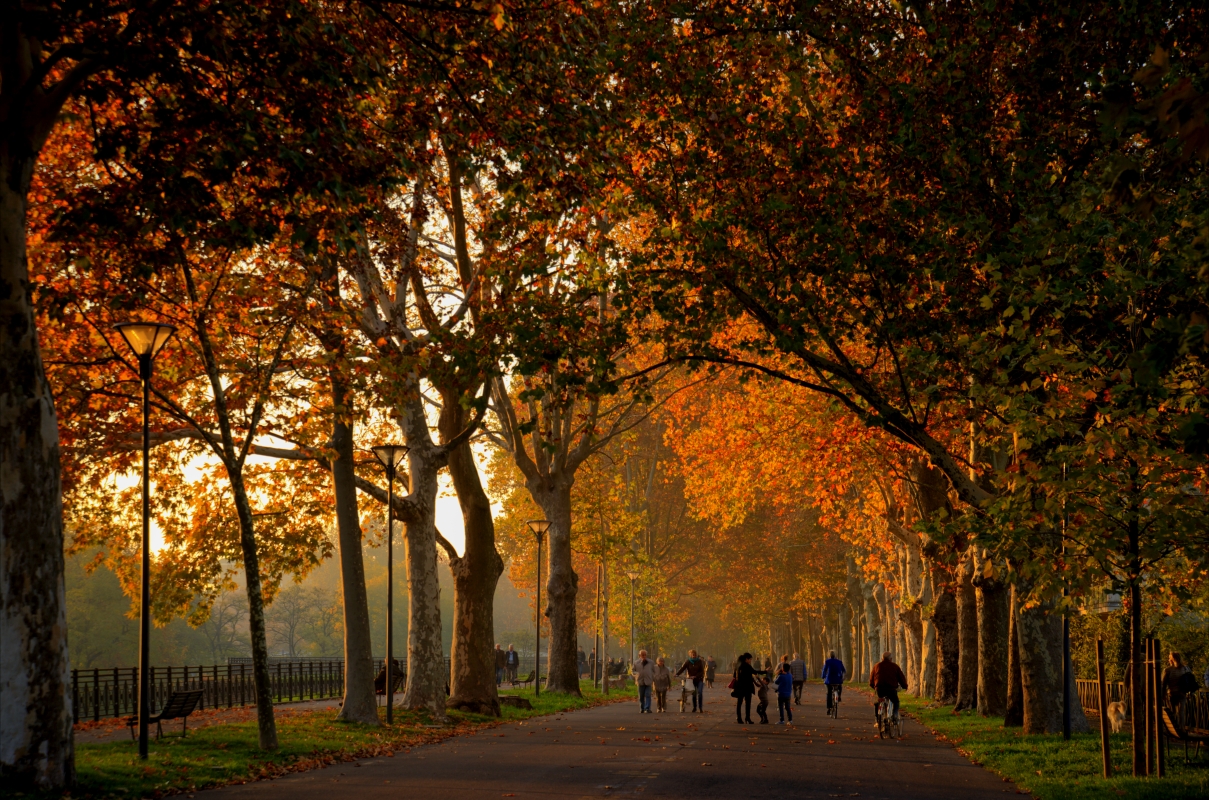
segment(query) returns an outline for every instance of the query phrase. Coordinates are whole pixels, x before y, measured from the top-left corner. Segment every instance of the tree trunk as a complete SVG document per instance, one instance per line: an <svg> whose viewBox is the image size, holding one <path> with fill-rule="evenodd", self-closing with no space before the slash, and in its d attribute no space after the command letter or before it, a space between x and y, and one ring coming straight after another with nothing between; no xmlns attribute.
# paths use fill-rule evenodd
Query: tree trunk
<svg viewBox="0 0 1209 800"><path fill-rule="evenodd" d="M911 687L910 691L916 696L923 696L923 625L918 601L915 601L908 609L900 614L906 640L906 647L910 655L910 670L908 677Z"/></svg>
<svg viewBox="0 0 1209 800"><path fill-rule="evenodd" d="M59 450L56 414L37 339L26 259L26 199L34 164L34 154L8 138L0 142L0 486L0 782L11 791L58 790L73 784L75 776L65 598Z"/></svg>
<svg viewBox="0 0 1209 800"><path fill-rule="evenodd" d="M377 725L379 720L375 695L371 629L364 569L361 529L355 480L353 426L346 407L347 395L343 382L333 368L331 376L335 418L331 445L336 454L331 466L336 512L342 585L344 632L345 676L344 698L338 718L345 721Z"/></svg>
<svg viewBox="0 0 1209 800"><path fill-rule="evenodd" d="M449 469L462 512L465 532L465 549L462 557L449 557L454 586L454 619L451 658L451 695L446 705L471 712L499 716L500 710L497 686L495 680L493 603L498 580L503 571L503 563L496 549L491 503L483 489L469 442L449 452ZM457 434L466 422L464 412L443 436L448 439ZM444 409L457 408L445 397Z"/></svg>
<svg viewBox="0 0 1209 800"><path fill-rule="evenodd" d="M1134 569L1128 577L1130 650L1129 683L1130 709L1132 740L1132 773L1136 778L1147 774L1146 710L1145 674L1142 617L1142 594L1135 550ZM1130 543L1136 545L1137 539Z"/></svg>
<svg viewBox="0 0 1209 800"><path fill-rule="evenodd" d="M938 703L947 705L955 703L958 685L959 651L956 599L950 588L946 587L937 591L932 620L936 632L937 672L934 698Z"/></svg>
<svg viewBox="0 0 1209 800"><path fill-rule="evenodd" d="M866 647L865 668L870 671L873 664L880 660L881 654L880 650L882 639L882 621L876 597L876 584L871 581L863 584L863 593L866 629L865 634ZM862 678L866 677L868 673L862 673Z"/></svg>
<svg viewBox="0 0 1209 800"><path fill-rule="evenodd" d="M974 569L973 554L970 547L963 555L957 568L956 604L959 657L957 699L954 711L976 708L978 701L977 689L978 677L978 649L979 641L976 591L972 581Z"/></svg>
<svg viewBox="0 0 1209 800"><path fill-rule="evenodd" d="M445 722L446 685L449 677L445 669L441 632L440 601L435 520L435 505L438 488L438 473L445 461L431 440L421 400L418 395L406 402L400 421L408 446L409 496L416 509L415 517L405 521L405 543L408 585L408 648L407 681L403 703L406 708L429 711L434 720Z"/></svg>
<svg viewBox="0 0 1209 800"><path fill-rule="evenodd" d="M855 672L858 668L854 661L854 657L851 628L851 621L849 609L846 602L841 602L837 614L837 630L842 661L850 671Z"/></svg>
<svg viewBox="0 0 1209 800"><path fill-rule="evenodd" d="M977 705L982 716L1004 716L1007 708L1008 657L1010 601L1007 589L998 579L993 563L988 559L975 559L973 582L976 590L978 650Z"/></svg>
<svg viewBox="0 0 1209 800"><path fill-rule="evenodd" d="M932 618L933 607L927 614L922 609L933 606L935 598L931 569L924 569L923 584L920 597L922 630L921 637L921 667L919 696L926 698L934 697L937 690L937 651L936 628Z"/></svg>
<svg viewBox="0 0 1209 800"><path fill-rule="evenodd" d="M530 486L530 493L538 502L551 525L549 529L547 603L544 613L548 618L550 627L546 690L580 695L576 662L577 642L576 603L578 577L573 568L571 544L571 483L561 481L551 488Z"/></svg>
<svg viewBox="0 0 1209 800"><path fill-rule="evenodd" d="M1017 621L1024 711L1023 724L1025 734L1057 733L1062 731L1062 636L1061 615L1052 612L1052 603L1046 602L1030 608L1020 607L1017 614ZM1021 582L1020 587L1022 596L1027 592L1028 587Z"/></svg>
<svg viewBox="0 0 1209 800"><path fill-rule="evenodd" d="M1008 629L1008 664L1006 702L1004 715L1006 727L1019 727L1023 725L1024 707L1018 628L1019 603L1016 587L1012 585L1009 592Z"/></svg>
<svg viewBox="0 0 1209 800"><path fill-rule="evenodd" d="M1087 733L1091 732L1091 726L1080 701L1073 664L1069 653L1067 653L1066 668L1066 673L1069 686L1069 693L1072 703L1070 714L1070 725L1072 733Z"/></svg>
<svg viewBox="0 0 1209 800"><path fill-rule="evenodd" d="M229 480L239 520L241 537L240 542L245 572L245 581L248 604L249 636L253 661L253 683L257 712L259 747L263 750L277 750L278 742L273 707L271 679L269 671L263 591L259 569L259 557L254 528L254 518L241 473L226 464Z"/></svg>

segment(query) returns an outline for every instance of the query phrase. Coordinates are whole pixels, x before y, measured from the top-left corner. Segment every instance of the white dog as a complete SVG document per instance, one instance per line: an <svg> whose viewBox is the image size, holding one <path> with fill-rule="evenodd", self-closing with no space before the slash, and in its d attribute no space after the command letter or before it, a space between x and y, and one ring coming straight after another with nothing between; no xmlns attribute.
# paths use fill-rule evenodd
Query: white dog
<svg viewBox="0 0 1209 800"><path fill-rule="evenodd" d="M1129 706L1128 697L1121 700L1107 704L1107 712L1112 732L1117 733L1121 732L1125 721L1129 713Z"/></svg>

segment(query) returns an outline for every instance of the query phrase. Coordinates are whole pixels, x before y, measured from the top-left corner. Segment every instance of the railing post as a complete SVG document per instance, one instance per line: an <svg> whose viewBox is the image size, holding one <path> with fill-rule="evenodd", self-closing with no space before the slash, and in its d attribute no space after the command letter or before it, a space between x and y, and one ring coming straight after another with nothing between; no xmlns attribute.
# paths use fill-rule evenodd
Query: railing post
<svg viewBox="0 0 1209 800"><path fill-rule="evenodd" d="M100 691L99 668L94 668L93 673L93 720L96 721L100 719Z"/></svg>
<svg viewBox="0 0 1209 800"><path fill-rule="evenodd" d="M72 712L73 718L73 724L79 722L79 694L78 673L78 669L72 669L72 684L73 706Z"/></svg>

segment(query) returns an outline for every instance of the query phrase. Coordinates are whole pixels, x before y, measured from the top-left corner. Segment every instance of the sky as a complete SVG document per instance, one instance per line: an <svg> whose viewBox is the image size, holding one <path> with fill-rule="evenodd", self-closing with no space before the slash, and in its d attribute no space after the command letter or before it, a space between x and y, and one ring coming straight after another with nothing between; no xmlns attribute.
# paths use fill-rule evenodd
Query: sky
<svg viewBox="0 0 1209 800"><path fill-rule="evenodd" d="M440 490L436 505L436 527L457 550L459 555L464 554L464 525L459 505L448 474L443 472L440 477ZM139 485L140 474L137 470L115 476L116 490ZM151 525L151 548L154 553L164 548L164 535L153 519ZM359 508L364 518L375 511L382 512L380 507L363 494L358 495ZM476 446L475 452L481 471L487 461L485 449ZM186 467L186 474L195 473L192 477L201 477L200 460L197 466ZM259 462L270 463L272 459L254 455L249 457L249 463ZM501 507L493 499L493 513L499 515ZM275 446L289 446L283 443L275 443ZM151 489L154 493L154 482Z"/></svg>

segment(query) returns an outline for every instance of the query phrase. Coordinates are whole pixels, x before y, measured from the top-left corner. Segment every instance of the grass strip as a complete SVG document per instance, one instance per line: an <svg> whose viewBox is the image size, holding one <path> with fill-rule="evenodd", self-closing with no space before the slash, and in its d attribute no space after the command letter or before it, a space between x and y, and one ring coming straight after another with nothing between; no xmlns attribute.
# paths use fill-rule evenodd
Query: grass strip
<svg viewBox="0 0 1209 800"><path fill-rule="evenodd" d="M1102 778L1101 746L1098 728L1093 733L1073 734L1069 743L1059 734L1024 736L1018 728L1003 728L1003 718L984 717L973 711L955 713L952 706L939 706L902 693L901 705L906 712L934 732L937 738L952 744L971 761L1013 781L1020 790L1042 800L1104 800L1108 798L1159 800L1209 797L1209 765L1202 750L1201 760L1185 765L1182 745L1170 751L1165 761L1167 775L1163 778L1136 778L1131 775L1130 734L1111 734L1113 778ZM1098 720L1092 717L1093 726L1098 726Z"/></svg>
<svg viewBox="0 0 1209 800"><path fill-rule="evenodd" d="M24 795L35 800L51 797L96 798L156 798L225 785L244 783L368 757L389 757L422 745L536 717L636 698L636 689L612 690L605 696L588 682L581 685L582 698L547 692L535 697L533 689L500 692L527 698L534 707L530 710L505 706L501 718L451 711L449 725L433 725L427 713L396 709L392 726L385 726L385 708L379 710L384 723L379 727L338 721L334 710L318 710L278 716L277 722L279 749L271 754L258 749L254 712L247 720L217 723L189 731L187 738L174 731L151 743L148 761L138 759L137 744L130 739L76 744L77 784L69 793ZM5 797L21 798L22 794L5 792Z"/></svg>

